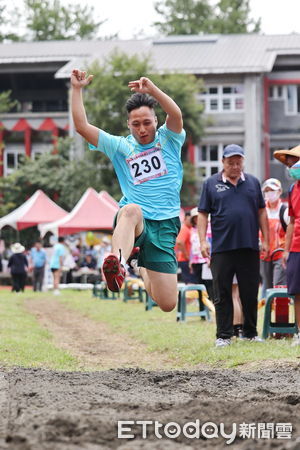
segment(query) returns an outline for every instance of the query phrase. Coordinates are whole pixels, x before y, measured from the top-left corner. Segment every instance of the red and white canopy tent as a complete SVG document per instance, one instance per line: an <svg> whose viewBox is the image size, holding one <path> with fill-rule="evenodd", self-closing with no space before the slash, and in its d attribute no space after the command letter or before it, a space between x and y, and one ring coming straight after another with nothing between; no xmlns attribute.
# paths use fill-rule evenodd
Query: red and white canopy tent
<svg viewBox="0 0 300 450"><path fill-rule="evenodd" d="M92 188L88 188L71 212L66 216L59 220L39 226L40 233L42 237L46 235L47 232L50 232L57 236L61 236L75 233L83 231L98 230L112 230L114 218L119 209L117 202L107 193L102 192L99 194Z"/></svg>
<svg viewBox="0 0 300 450"><path fill-rule="evenodd" d="M108 192L104 191L100 191L99 194L100 199L102 199L111 204L118 209L119 209L119 207L118 203Z"/></svg>
<svg viewBox="0 0 300 450"><path fill-rule="evenodd" d="M0 229L8 225L18 230L20 230L51 221L61 219L67 215L68 213L54 202L41 190L37 190L24 204L0 219Z"/></svg>

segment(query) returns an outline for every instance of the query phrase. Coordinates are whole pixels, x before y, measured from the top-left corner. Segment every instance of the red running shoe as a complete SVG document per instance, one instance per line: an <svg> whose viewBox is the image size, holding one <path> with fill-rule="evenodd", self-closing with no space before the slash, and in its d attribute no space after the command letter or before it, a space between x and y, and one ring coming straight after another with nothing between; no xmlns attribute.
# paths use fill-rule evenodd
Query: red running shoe
<svg viewBox="0 0 300 450"><path fill-rule="evenodd" d="M119 292L124 281L126 273L125 269L121 263L116 255L112 254L104 259L103 267L103 271L107 284L108 289L114 292Z"/></svg>

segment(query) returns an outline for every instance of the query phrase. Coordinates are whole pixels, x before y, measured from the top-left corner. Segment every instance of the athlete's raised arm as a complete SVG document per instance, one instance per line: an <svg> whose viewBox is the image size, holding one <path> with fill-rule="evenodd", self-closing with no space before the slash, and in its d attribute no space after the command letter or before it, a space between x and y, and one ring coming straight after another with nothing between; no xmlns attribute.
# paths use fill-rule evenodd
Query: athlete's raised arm
<svg viewBox="0 0 300 450"><path fill-rule="evenodd" d="M166 121L167 128L179 134L182 130L183 126L182 114L180 109L173 99L156 86L150 79L142 76L139 80L130 81L128 85L131 90L135 92L146 93L152 96L159 103L161 107L167 114Z"/></svg>
<svg viewBox="0 0 300 450"><path fill-rule="evenodd" d="M83 101L82 93L82 89L89 84L90 84L94 76L92 75L87 76L86 72L74 69L71 75L71 84L72 88L71 93L71 103L72 115L75 128L78 133L86 140L93 145L97 147L99 133L99 129L89 123L87 119Z"/></svg>

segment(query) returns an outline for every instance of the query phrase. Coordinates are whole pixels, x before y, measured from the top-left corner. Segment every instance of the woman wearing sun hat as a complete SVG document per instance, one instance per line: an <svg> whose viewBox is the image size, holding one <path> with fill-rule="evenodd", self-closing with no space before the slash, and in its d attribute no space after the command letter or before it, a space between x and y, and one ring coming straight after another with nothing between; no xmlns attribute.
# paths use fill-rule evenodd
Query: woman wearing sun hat
<svg viewBox="0 0 300 450"><path fill-rule="evenodd" d="M294 184L290 187L288 199L289 203L289 210L290 222L287 228L285 244L285 250L283 254L283 263L286 264L287 270L287 280L288 294L294 295L295 311L295 319L298 326L298 332L295 336L292 344L293 346L300 345L300 275L299 277L300 269L300 163L299 161L288 169L292 178L296 180Z"/></svg>
<svg viewBox="0 0 300 450"><path fill-rule="evenodd" d="M10 268L12 279L12 291L18 292L22 291L23 293L25 286L26 278L28 263L28 261L24 253L25 247L18 242L11 245L12 254L9 259L8 263L8 267Z"/></svg>
<svg viewBox="0 0 300 450"><path fill-rule="evenodd" d="M294 164L299 161L300 157L300 145L297 146L289 150L288 149L278 150L273 153L274 157L282 163L289 167L290 167Z"/></svg>

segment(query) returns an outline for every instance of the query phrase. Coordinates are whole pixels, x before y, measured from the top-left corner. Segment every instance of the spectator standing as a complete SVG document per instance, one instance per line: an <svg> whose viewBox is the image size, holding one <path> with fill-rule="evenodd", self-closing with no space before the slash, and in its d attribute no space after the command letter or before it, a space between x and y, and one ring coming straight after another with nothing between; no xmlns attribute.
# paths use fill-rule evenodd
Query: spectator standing
<svg viewBox="0 0 300 450"><path fill-rule="evenodd" d="M33 284L33 291L42 291L44 276L46 261L46 251L42 248L42 244L40 241L36 241L34 246L30 252L30 260L32 268Z"/></svg>
<svg viewBox="0 0 300 450"><path fill-rule="evenodd" d="M208 215L211 215L212 238L211 261L213 280L217 330L216 335L216 347L222 347L230 345L233 334L233 311L232 288L234 274L236 273L244 317L243 331L245 338L254 341L261 341L257 336L257 297L259 285L259 227L261 228L264 239L264 251L268 254L268 225L264 199L263 198L259 181L253 176L243 172L244 160L244 149L238 145L232 144L225 147L223 151L223 171L213 175L204 182L203 188L198 208L199 213L198 224L201 252L204 257L210 257L210 247L206 239L208 220Z"/></svg>
<svg viewBox="0 0 300 450"><path fill-rule="evenodd" d="M181 277L182 281L186 284L194 282L194 278L190 266L191 239L192 228L191 219L191 214L189 211L185 213L185 217L183 222L179 233L176 240L176 245L178 266L181 271Z"/></svg>
<svg viewBox="0 0 300 450"><path fill-rule="evenodd" d="M199 236L197 228L198 216L198 208L196 207L191 210L191 226L192 224L191 233L191 243L190 260L190 264L192 271L193 278L193 282L197 284L204 284L207 291L208 296L212 301L213 297L212 280L207 279L203 279L202 274L203 265L208 262L208 259L203 257L201 253L200 246ZM210 223L208 226L208 232L206 238L209 239L210 234Z"/></svg>
<svg viewBox="0 0 300 450"><path fill-rule="evenodd" d="M12 279L12 291L19 292L24 292L26 280L26 276L28 264L28 260L23 252L25 251L25 247L17 242L12 245L11 248L12 254L9 259L8 263L8 267L10 268Z"/></svg>
<svg viewBox="0 0 300 450"><path fill-rule="evenodd" d="M300 271L300 162L298 160L291 168L290 166L289 172L295 183L290 187L288 200L290 221L290 222L287 228L285 244L285 250L283 254L283 264L286 265L287 275L287 284L288 294L294 296L295 312L295 320L298 327L298 332L300 329L300 279L299 275ZM286 156L285 150L274 152L274 156L282 162L287 165L291 164L291 158L288 162L287 158L281 159L282 155ZM300 345L300 331L294 337L292 344L292 346L296 346ZM293 149L294 153L298 151L299 156L300 158L300 146Z"/></svg>
<svg viewBox="0 0 300 450"><path fill-rule="evenodd" d="M274 152L274 157L289 168L293 166L295 163L299 161L300 157L300 145L288 150L278 150Z"/></svg>
<svg viewBox="0 0 300 450"><path fill-rule="evenodd" d="M212 279L205 279L202 275L203 265L210 261L201 255L199 236L197 229L198 215L198 207L191 209L191 222L192 226L191 241L191 257L190 262L192 266L193 274L195 277L194 283L205 284L208 296L213 301L213 292ZM233 309L233 320L234 336L239 337L243 336L243 316L241 303L240 301L237 280L235 274L233 281L232 289ZM207 229L206 240L211 243L211 229L210 222L209 220Z"/></svg>
<svg viewBox="0 0 300 450"><path fill-rule="evenodd" d="M287 205L282 202L280 198L282 191L281 182L273 177L265 181L262 186L262 190L266 204L266 210L268 219L269 231L269 242L270 244L269 255L265 255L261 251L261 273L263 281L263 285L264 289L268 289L278 285L286 285L286 271L282 263L282 258L285 241L285 235L289 219Z"/></svg>
<svg viewBox="0 0 300 450"><path fill-rule="evenodd" d="M53 274L53 289L54 287L53 294L56 295L60 295L59 286L62 270L65 254L66 256L66 250L64 244L64 237L59 237L58 239L58 243L54 245L53 252L50 262L50 268Z"/></svg>

